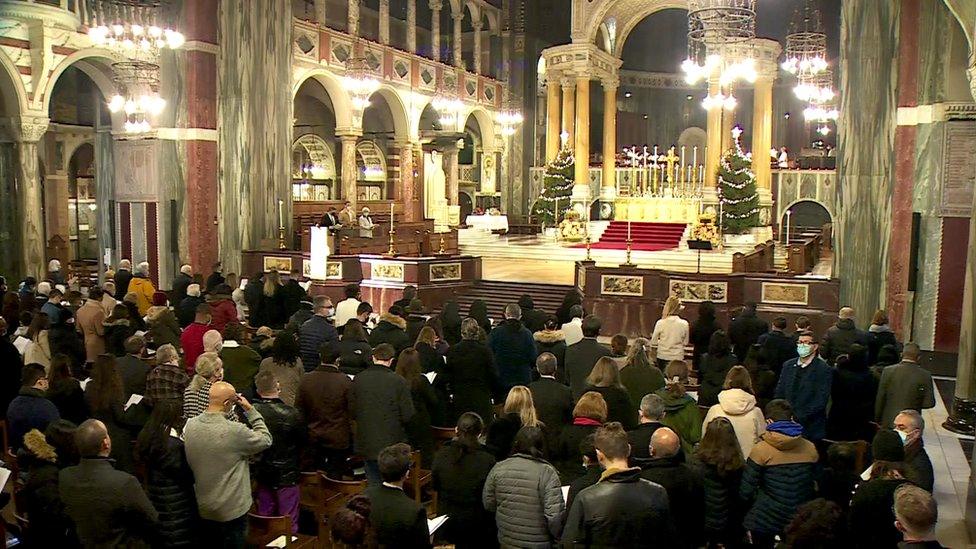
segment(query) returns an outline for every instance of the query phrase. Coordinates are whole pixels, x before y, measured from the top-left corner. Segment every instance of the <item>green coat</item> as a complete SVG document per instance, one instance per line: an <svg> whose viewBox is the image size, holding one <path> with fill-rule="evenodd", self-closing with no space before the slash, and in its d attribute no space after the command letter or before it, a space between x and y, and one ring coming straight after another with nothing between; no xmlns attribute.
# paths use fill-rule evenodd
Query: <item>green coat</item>
<svg viewBox="0 0 976 549"><path fill-rule="evenodd" d="M254 379L259 370L262 359L260 355L248 346L239 345L235 342L225 341L220 354L223 364L224 373L223 380L233 385L237 392L248 393L254 384Z"/></svg>
<svg viewBox="0 0 976 549"><path fill-rule="evenodd" d="M687 456L693 454L695 445L700 441L702 434L702 416L694 399L686 393L677 398L664 388L655 393L664 400L666 413L661 423L675 431L681 437L682 448Z"/></svg>

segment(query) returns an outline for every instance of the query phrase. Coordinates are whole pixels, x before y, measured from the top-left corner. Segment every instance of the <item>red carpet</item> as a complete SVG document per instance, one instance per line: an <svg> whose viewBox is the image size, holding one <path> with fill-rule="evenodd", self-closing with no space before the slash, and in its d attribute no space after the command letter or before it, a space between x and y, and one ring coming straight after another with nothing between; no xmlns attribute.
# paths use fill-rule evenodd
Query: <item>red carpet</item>
<svg viewBox="0 0 976 549"><path fill-rule="evenodd" d="M681 223L631 222L632 251L659 251L677 248L687 224ZM599 240L591 244L591 249L608 249L625 250L628 232L628 223L624 221L612 221ZM577 248L585 247L585 243L573 246Z"/></svg>

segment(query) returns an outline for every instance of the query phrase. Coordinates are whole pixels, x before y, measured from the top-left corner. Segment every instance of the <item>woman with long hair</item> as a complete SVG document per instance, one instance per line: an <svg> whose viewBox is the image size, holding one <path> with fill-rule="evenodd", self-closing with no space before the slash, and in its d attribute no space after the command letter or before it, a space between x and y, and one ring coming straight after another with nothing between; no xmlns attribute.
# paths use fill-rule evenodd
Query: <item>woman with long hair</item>
<svg viewBox="0 0 976 549"><path fill-rule="evenodd" d="M263 274L263 282L260 293L254 296L256 307L251 307L249 311L249 324L254 327L267 326L277 329L281 328L287 319L283 316L285 312L282 301L282 287L280 275L277 271L273 270Z"/></svg>
<svg viewBox="0 0 976 549"><path fill-rule="evenodd" d="M411 447L420 450L422 467L429 468L433 459L434 443L431 426L436 423L442 423L443 417L439 410L440 404L434 391L426 376L422 375L419 354L415 349L408 348L401 352L396 361L396 374L405 379L410 389L415 412L406 425L407 436Z"/></svg>
<svg viewBox="0 0 976 549"><path fill-rule="evenodd" d="M85 393L78 380L72 376L72 362L70 357L64 354L56 354L53 358L48 376L49 386L46 396L57 408L61 418L68 420L75 424L79 424L89 418L88 409L85 400Z"/></svg>
<svg viewBox="0 0 976 549"><path fill-rule="evenodd" d="M712 334L708 348L708 352L700 358L699 375L701 387L699 391L698 404L702 406L712 406L718 402L718 396L725 378L730 369L740 362L733 353L731 341L726 333L720 329Z"/></svg>
<svg viewBox="0 0 976 549"><path fill-rule="evenodd" d="M908 485L904 446L897 432L889 429L881 429L875 435L871 446L873 461L868 480L858 485L851 499L849 511L850 524L856 527L850 532L854 547L895 547L901 540L901 533L894 527L895 517L892 511L895 491L904 484Z"/></svg>
<svg viewBox="0 0 976 549"><path fill-rule="evenodd" d="M688 368L686 363L681 360L670 361L664 371L665 381L665 387L655 393L664 400L666 414L662 423L672 429L680 436L685 454L689 455L701 437L701 418L697 403L694 398L687 394L686 386L688 378Z"/></svg>
<svg viewBox="0 0 976 549"><path fill-rule="evenodd" d="M494 524L491 515L485 511L481 499L485 481L496 460L481 444L479 438L484 431L484 421L474 412L466 412L458 419L455 438L439 450L434 457L432 469L432 485L438 496L438 513L452 517L438 532L437 537L460 548L489 546L495 543ZM484 542L491 539L491 543Z"/></svg>
<svg viewBox="0 0 976 549"><path fill-rule="evenodd" d="M300 348L294 334L283 330L274 339L270 356L262 360L259 366L259 371L271 371L280 384L280 397L288 406L294 406L301 378L305 372L300 356Z"/></svg>
<svg viewBox="0 0 976 549"><path fill-rule="evenodd" d="M698 315L696 319L692 324L690 330L690 341L693 346L693 366L695 370L699 369L701 356L706 353L713 333L717 332L721 328L716 319L716 309L713 302L707 300L700 303L698 307Z"/></svg>
<svg viewBox="0 0 976 549"><path fill-rule="evenodd" d="M631 401L635 406L639 406L640 401L644 396L655 392L664 386L664 380L663 373L651 360L648 354L650 347L649 341L644 338L637 338L628 349L625 361L625 365L620 371L620 381L629 394Z"/></svg>
<svg viewBox="0 0 976 549"><path fill-rule="evenodd" d="M592 434L607 421L608 413L607 405L602 395L594 391L588 391L581 396L574 407L572 424L564 427L561 431L558 446L552 453L553 459L557 464L563 485L569 484L586 473L582 460L580 445L587 436Z"/></svg>
<svg viewBox="0 0 976 549"><path fill-rule="evenodd" d="M355 375L364 370L372 364L371 357L372 348L368 342L368 337L362 323L358 319L354 318L348 320L345 325L338 346L339 357L338 366L342 372L351 375Z"/></svg>
<svg viewBox="0 0 976 549"><path fill-rule="evenodd" d="M558 472L545 460L544 437L542 428L526 426L519 430L513 443L511 456L493 467L486 480L483 495L483 502L487 511L495 513L499 545L506 547L554 547L560 538L565 509Z"/></svg>
<svg viewBox="0 0 976 549"><path fill-rule="evenodd" d="M434 339L433 348L442 358L449 349L450 345L445 338L443 326L440 317L429 317L423 326L430 327L434 332Z"/></svg>
<svg viewBox="0 0 976 549"><path fill-rule="evenodd" d="M620 380L620 372L614 359L607 356L598 359L586 380L587 387L585 391L593 391L602 395L608 407L607 422L617 421L621 423L625 430L635 429L637 425L637 408L624 388Z"/></svg>
<svg viewBox="0 0 976 549"><path fill-rule="evenodd" d="M24 364L36 363L45 367L45 370L49 370L51 363L51 351L49 339L49 333L50 325L49 316L45 313L39 311L35 313L25 336L30 342L27 346L24 355Z"/></svg>
<svg viewBox="0 0 976 549"><path fill-rule="evenodd" d="M492 323L488 315L488 311L486 302L480 299L476 299L471 304L468 311L468 317L477 320L479 325L486 333L491 331Z"/></svg>
<svg viewBox="0 0 976 549"><path fill-rule="evenodd" d="M684 359L684 350L689 342L689 323L678 315L682 307L679 297L671 295L665 302L662 309L662 316L655 324L650 342L657 350L658 367L663 367L670 361Z"/></svg>
<svg viewBox="0 0 976 549"><path fill-rule="evenodd" d="M439 316L444 332L444 338L452 346L461 341L461 325L462 319L459 312L459 308L457 302L453 300L449 300L445 304Z"/></svg>
<svg viewBox="0 0 976 549"><path fill-rule="evenodd" d="M133 438L131 430L139 426L136 422L127 419L125 413L123 383L113 355L103 354L97 357L92 367L91 378L85 388L85 399L92 417L103 422L112 441L111 458L116 460L116 468L130 473L134 472L132 449Z"/></svg>
<svg viewBox="0 0 976 549"><path fill-rule="evenodd" d="M537 417L532 395L527 387L519 385L512 388L507 395L501 415L494 420L489 426L486 437L486 446L499 462L510 454L513 439L520 428L527 426L531 427L542 426Z"/></svg>
<svg viewBox="0 0 976 549"><path fill-rule="evenodd" d="M721 417L726 418L733 426L737 435L743 458L748 457L749 453L765 431L765 418L757 403L754 393L750 374L745 367L737 365L731 368L727 374L723 385L723 389L718 396L718 403L710 407L703 421L702 426L703 432L711 421Z"/></svg>
<svg viewBox="0 0 976 549"><path fill-rule="evenodd" d="M413 348L418 352L423 373L436 372L440 373L443 369L444 361L441 355L437 351L435 347L437 344L437 334L433 327L429 326L424 326L419 332Z"/></svg>
<svg viewBox="0 0 976 549"><path fill-rule="evenodd" d="M887 312L883 309L878 309L873 315L871 324L868 329L867 348L868 354L867 359L869 364L874 364L877 360L881 348L887 345L891 345L899 349L899 343L895 334L889 325L889 318Z"/></svg>
<svg viewBox="0 0 976 549"><path fill-rule="evenodd" d="M212 384L223 379L223 364L218 354L214 352L205 352L198 357L194 375L184 392L183 399L183 419L188 420L204 412L209 404L209 390Z"/></svg>
<svg viewBox="0 0 976 549"><path fill-rule="evenodd" d="M574 305L582 305L582 298L577 290L573 289L566 292L566 293L560 306L556 310L555 315L560 325L568 323L572 320L571 310Z"/></svg>
<svg viewBox="0 0 976 549"><path fill-rule="evenodd" d="M726 417L717 417L707 425L703 436L694 456L693 465L697 467L703 481L705 500L704 530L708 547L735 547L743 545L742 508L738 494L745 463L735 430L731 422Z"/></svg>
<svg viewBox="0 0 976 549"><path fill-rule="evenodd" d="M198 514L194 490L194 478L185 456L184 444L181 437L184 424L180 403L173 400L165 400L155 405L146 424L138 436L136 444L136 459L145 468L146 474L147 495L159 515L159 529L161 545L167 547L194 547L197 541Z"/></svg>

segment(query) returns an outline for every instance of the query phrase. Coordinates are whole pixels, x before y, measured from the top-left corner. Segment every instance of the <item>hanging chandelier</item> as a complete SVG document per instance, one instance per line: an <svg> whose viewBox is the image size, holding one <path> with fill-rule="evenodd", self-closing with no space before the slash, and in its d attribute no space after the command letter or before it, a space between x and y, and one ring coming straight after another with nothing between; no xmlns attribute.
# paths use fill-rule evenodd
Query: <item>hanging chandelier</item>
<svg viewBox="0 0 976 549"><path fill-rule="evenodd" d="M118 92L109 99L108 106L111 113L123 112L125 116L123 130L128 133L146 133L152 129L152 121L165 109L166 101L159 96L159 65L140 61L129 61L113 63L114 79Z"/></svg>
<svg viewBox="0 0 976 549"><path fill-rule="evenodd" d="M523 123L524 118L520 111L516 109L510 97L506 100L504 109L495 116L497 121L501 126L501 131L504 136L510 136L515 134L518 126Z"/></svg>
<svg viewBox="0 0 976 549"><path fill-rule="evenodd" d="M343 81L352 98L353 107L361 112L370 105L369 97L380 88L380 82L373 76L367 55L369 49L367 44L367 50L362 55L349 57L345 64L346 72Z"/></svg>
<svg viewBox="0 0 976 549"><path fill-rule="evenodd" d="M802 11L798 9L794 14L789 33L786 37L785 58L781 65L784 70L796 76L803 82L827 69L826 36L821 23L821 14L813 5L812 1L808 0Z"/></svg>
<svg viewBox="0 0 976 549"><path fill-rule="evenodd" d="M431 102L431 106L438 114L438 121L443 129L453 128L457 127L458 121L464 106L456 90L449 85L439 85L434 97Z"/></svg>
<svg viewBox="0 0 976 549"><path fill-rule="evenodd" d="M833 72L829 69L825 69L815 76L799 82L793 89L795 96L802 101L806 101L815 105L820 105L832 102L836 96L836 93L833 86Z"/></svg>
<svg viewBox="0 0 976 549"><path fill-rule="evenodd" d="M157 21L157 13L160 2L153 0L100 0L92 3L92 25L88 30L88 35L95 46L105 48L115 53L120 57L155 62L161 50L165 48L176 49L182 46L185 40L181 33L173 29L161 27Z"/></svg>
<svg viewBox="0 0 976 549"><path fill-rule="evenodd" d="M756 0L688 0L688 56L681 65L688 83L693 85L701 81L718 80L719 92L706 96L701 105L708 110L719 108L732 111L737 104L733 91L733 84L740 80L753 83L757 77L756 63L749 45L750 41L755 38Z"/></svg>

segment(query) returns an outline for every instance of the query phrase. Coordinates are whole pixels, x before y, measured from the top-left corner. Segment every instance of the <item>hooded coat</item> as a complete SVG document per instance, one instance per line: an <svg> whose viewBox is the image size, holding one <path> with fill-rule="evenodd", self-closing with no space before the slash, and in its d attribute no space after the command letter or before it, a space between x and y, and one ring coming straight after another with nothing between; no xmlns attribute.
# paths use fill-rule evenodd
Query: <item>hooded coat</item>
<svg viewBox="0 0 976 549"><path fill-rule="evenodd" d="M753 447L765 431L765 419L763 413L756 405L756 398L751 394L741 389L736 388L722 391L718 396L718 403L710 407L702 424L703 433L709 422L718 417L726 417L731 423L734 429L744 458L748 457Z"/></svg>
<svg viewBox="0 0 976 549"><path fill-rule="evenodd" d="M819 455L813 443L802 437L802 427L794 422L781 421L769 425L767 431L753 448L747 460L740 491L740 497L749 507L743 523L745 529L769 535L781 533L792 519L798 507L814 497L814 474Z"/></svg>
<svg viewBox="0 0 976 549"><path fill-rule="evenodd" d="M391 344L394 348L397 356L402 351L411 345L406 329L407 325L406 320L396 315L389 313L383 313L380 317L379 322L369 335L369 343L372 348L384 343Z"/></svg>
<svg viewBox="0 0 976 549"><path fill-rule="evenodd" d="M136 274L131 280L128 287L129 293L134 293L136 296L136 304L140 316L145 316L152 304L152 300L156 290L151 280L143 274Z"/></svg>
<svg viewBox="0 0 976 549"><path fill-rule="evenodd" d="M700 441L702 434L702 425L700 419L700 414L696 401L686 393L676 397L664 387L655 393L664 400L666 414L661 423L675 431L681 439L682 449L686 455L691 455L696 444Z"/></svg>
<svg viewBox="0 0 976 549"><path fill-rule="evenodd" d="M27 547L61 547L70 548L79 546L71 519L66 515L58 488L58 470L56 449L48 443L41 431L33 430L24 435L24 448L17 456L19 468L27 472L26 482L19 492L18 510L20 514L26 514L30 521L22 535Z"/></svg>
<svg viewBox="0 0 976 549"><path fill-rule="evenodd" d="M562 383L566 383L565 368L565 355L567 347L565 339L565 334L560 330L544 331L537 331L532 335L535 342L537 356L543 353L548 352L554 355L557 361L557 370L555 375L556 379Z"/></svg>

